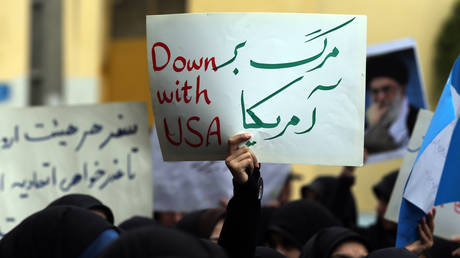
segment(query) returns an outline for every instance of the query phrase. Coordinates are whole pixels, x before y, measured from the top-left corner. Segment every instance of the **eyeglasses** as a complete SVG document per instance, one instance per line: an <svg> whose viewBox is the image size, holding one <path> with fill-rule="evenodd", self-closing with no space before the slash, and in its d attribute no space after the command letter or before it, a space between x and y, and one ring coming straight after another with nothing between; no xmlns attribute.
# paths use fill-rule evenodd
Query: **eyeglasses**
<svg viewBox="0 0 460 258"><path fill-rule="evenodd" d="M385 85L377 89L373 88L374 89L370 89L370 93L373 95L378 95L381 91L383 94L387 94L395 90L395 87L391 85Z"/></svg>

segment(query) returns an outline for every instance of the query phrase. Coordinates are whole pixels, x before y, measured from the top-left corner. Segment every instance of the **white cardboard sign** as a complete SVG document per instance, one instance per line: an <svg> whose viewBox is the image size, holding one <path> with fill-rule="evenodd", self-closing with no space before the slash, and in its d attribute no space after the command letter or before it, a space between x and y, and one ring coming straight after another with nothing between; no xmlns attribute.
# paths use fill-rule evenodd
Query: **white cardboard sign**
<svg viewBox="0 0 460 258"><path fill-rule="evenodd" d="M156 130L152 130L151 139L153 167L154 203L155 211L191 211L200 209L215 208L221 206L220 200L228 200L232 197L233 191L232 176L230 172L223 161L199 161L167 162L163 161ZM290 171L290 165L265 163L261 167L261 175L264 182L262 200L263 205L268 204L276 200Z"/></svg>
<svg viewBox="0 0 460 258"><path fill-rule="evenodd" d="M399 171L398 177L395 185L384 218L397 223L399 218L399 214L402 200L402 196L406 182L408 178L414 162L417 156L424 137L429 126L433 115L433 112L426 110L420 110L411 138L404 157L402 165ZM434 235L449 239L453 236L460 235L460 226L458 222L460 219L460 202L459 202L442 205L437 207L437 211L434 223L435 225Z"/></svg>
<svg viewBox="0 0 460 258"><path fill-rule="evenodd" d="M85 193L95 196L112 209L116 223L135 215L151 216L153 200L150 149L146 108L145 103L116 103L86 106L64 107L46 107L15 109L0 109L2 120L0 127L0 206L2 210L0 214L0 233L4 234L29 215L44 208L52 201L61 196L72 193Z"/></svg>
<svg viewBox="0 0 460 258"><path fill-rule="evenodd" d="M366 45L366 17L357 15L336 15L269 13L210 13L204 14L191 14L147 16L147 49L149 76L156 125L164 160L168 161L191 160L217 160L226 158L227 140L236 133L249 132L254 136L247 143L261 162L286 163L307 163L339 165L361 165L363 157L365 73Z"/></svg>

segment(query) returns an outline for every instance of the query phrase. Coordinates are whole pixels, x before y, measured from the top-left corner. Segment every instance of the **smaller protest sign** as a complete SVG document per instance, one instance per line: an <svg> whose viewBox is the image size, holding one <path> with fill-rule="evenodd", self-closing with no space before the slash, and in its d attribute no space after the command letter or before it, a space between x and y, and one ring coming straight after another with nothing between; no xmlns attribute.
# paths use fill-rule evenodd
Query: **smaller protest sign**
<svg viewBox="0 0 460 258"><path fill-rule="evenodd" d="M402 196L405 186L414 162L417 156L423 141L424 136L427 131L430 124L433 113L427 110L421 110L419 113L412 137L406 150L401 168L400 168L397 180L395 185L384 217L386 219L397 223L399 218ZM458 221L460 218L460 202L455 202L436 207L437 211L434 223L435 225L434 235L449 239L454 236L460 235L460 226L458 226Z"/></svg>
<svg viewBox="0 0 460 258"><path fill-rule="evenodd" d="M7 232L29 215L44 208L52 201L64 195L72 193L82 193L91 195L99 199L113 211L116 223L135 215L149 216L152 212L152 183L150 151L147 116L145 103L115 103L83 106L61 107L40 107L16 109L6 108L0 110L2 121L0 125L0 206L3 210L0 214L0 236Z"/></svg>

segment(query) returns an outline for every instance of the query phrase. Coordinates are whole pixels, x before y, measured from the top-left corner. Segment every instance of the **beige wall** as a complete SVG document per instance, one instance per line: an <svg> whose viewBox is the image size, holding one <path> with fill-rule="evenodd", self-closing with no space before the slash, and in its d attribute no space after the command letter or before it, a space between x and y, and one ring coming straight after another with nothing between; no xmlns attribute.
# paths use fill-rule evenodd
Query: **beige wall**
<svg viewBox="0 0 460 258"><path fill-rule="evenodd" d="M358 0L271 0L267 1L259 0L254 1L242 0L223 1L207 0L188 0L188 12L244 12L248 11L255 12L291 12L314 13L357 14L367 15L368 25L368 44L373 44L405 37L413 37L417 41L422 67L422 71L428 92L432 84L433 72L432 66L434 50L434 42L442 23L446 18L455 0L428 1L412 0L392 0L380 1ZM395 160L390 162L368 165L356 170L357 179L353 190L357 198L359 210L363 212L373 212L376 204L371 188L383 175L399 167L402 160ZM295 173L302 175L303 180L294 183L294 198L299 198L299 188L304 184L309 182L319 174L338 174L341 168L337 167L306 165L292 165ZM437 100L428 97L432 108Z"/></svg>
<svg viewBox="0 0 460 258"><path fill-rule="evenodd" d="M29 92L28 88L29 74L29 46L30 0L18 0L14 1L8 0L0 0L0 82L5 83L11 87L11 94L9 99L0 103L0 107L22 107L28 104L29 100Z"/></svg>
<svg viewBox="0 0 460 258"><path fill-rule="evenodd" d="M316 9L319 1L305 0L216 0L188 0L187 5L187 11L190 12L314 12Z"/></svg>
<svg viewBox="0 0 460 258"><path fill-rule="evenodd" d="M104 78L104 68L108 52L107 46L109 41L110 0L81 0L77 1L71 0L64 0L62 5L63 11L63 65L65 98L64 102L69 104L90 103L100 101L105 81Z"/></svg>
<svg viewBox="0 0 460 258"><path fill-rule="evenodd" d="M147 105L149 116L149 124L153 125L153 114L150 96L148 77L146 50L146 42L145 38L136 38L132 39L121 39L112 41L108 47L109 51L109 61L106 67L108 72L106 75L106 79L107 85L110 85L110 90L104 90L103 101L143 101L147 103Z"/></svg>
<svg viewBox="0 0 460 258"><path fill-rule="evenodd" d="M9 0L0 0L0 78L1 80L13 78L19 76L25 76L28 72L28 66L29 52L28 45L29 37L29 0L17 0L13 1Z"/></svg>
<svg viewBox="0 0 460 258"><path fill-rule="evenodd" d="M108 5L106 0L81 0L77 1L69 0L63 0L63 44L64 66L64 74L67 76L92 76L96 77L100 75L102 70L101 67L107 52L105 44L109 41L107 37L108 33L106 21L106 16L111 12L107 7Z"/></svg>

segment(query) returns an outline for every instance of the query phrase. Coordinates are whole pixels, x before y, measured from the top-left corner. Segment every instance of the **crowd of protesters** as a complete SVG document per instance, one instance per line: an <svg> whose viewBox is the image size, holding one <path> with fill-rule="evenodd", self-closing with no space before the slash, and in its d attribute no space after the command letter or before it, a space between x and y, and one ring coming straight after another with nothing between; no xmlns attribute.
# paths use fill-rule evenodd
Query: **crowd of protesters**
<svg viewBox="0 0 460 258"><path fill-rule="evenodd" d="M226 164L233 177L234 194L225 208L201 210L189 213L182 217L177 224L169 222L163 224L155 219L143 217L134 217L115 226L112 210L90 195L71 194L53 201L49 206L27 218L3 237L0 241L0 257L77 257L81 258L98 257L123 257L127 258L148 257L274 257L330 258L387 257L449 257L456 254L457 243L433 237L435 209L419 223L420 239L404 248L395 248L396 229L397 225L382 218L398 174L396 170L382 178L373 188L378 204L376 224L361 229L357 224L356 205L351 189L354 182L353 168L345 167L339 177L319 177L310 184L302 188L302 199L294 201L281 203L276 206L261 207L261 190L263 167L249 147L238 147L250 138L250 134L240 134L231 138L228 143L229 149Z"/></svg>
<svg viewBox="0 0 460 258"><path fill-rule="evenodd" d="M184 214L175 212L158 214L155 218L133 217L117 225L111 209L92 196L81 194L70 194L56 200L40 211L28 217L4 236L0 241L0 258L32 258L37 257L100 258L195 257L213 257L250 258L254 257L325 258L436 257L460 256L460 244L454 241L434 237L434 226L435 208L418 223L419 239L403 248L395 248L397 224L383 218L399 171L392 172L382 178L372 189L378 202L376 222L368 227L360 227L357 222L356 203L351 189L355 180L354 167L344 167L340 176L321 176L301 189L302 199L294 201L288 201L289 187L284 188L278 202L262 208L261 201L263 189L263 166L251 150L243 144L252 137L248 133L234 135L228 141L228 152L225 162L233 178L233 196L223 208L200 210ZM370 112L379 119L369 119L368 132L368 143L377 143L382 139L392 136L383 130L398 119L393 109L401 107L393 104L404 91L399 84L407 81L398 67L397 72L382 73L382 68L377 71L378 83L369 83L376 106ZM416 110L408 107L408 119L400 120L407 125L405 136L410 135ZM393 142L389 149L400 143ZM373 79L370 72L367 80ZM390 80L395 85L386 85ZM386 117L388 113L394 113L391 117Z"/></svg>

